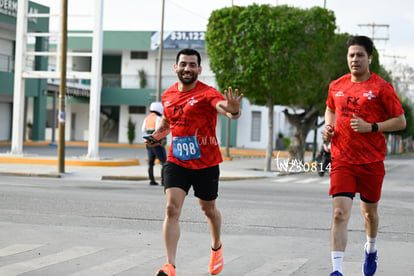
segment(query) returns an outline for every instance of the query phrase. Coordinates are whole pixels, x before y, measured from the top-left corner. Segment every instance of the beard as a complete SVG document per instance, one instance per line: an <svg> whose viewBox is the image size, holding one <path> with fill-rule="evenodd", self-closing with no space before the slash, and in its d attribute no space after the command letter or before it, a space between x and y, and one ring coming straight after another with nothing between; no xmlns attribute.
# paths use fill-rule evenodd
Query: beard
<svg viewBox="0 0 414 276"><path fill-rule="evenodd" d="M194 73L192 73L192 77L190 78L185 78L182 76L189 73L187 72L180 72L177 74L179 79L182 83L187 85L190 84L194 83L197 79L198 78L198 74Z"/></svg>

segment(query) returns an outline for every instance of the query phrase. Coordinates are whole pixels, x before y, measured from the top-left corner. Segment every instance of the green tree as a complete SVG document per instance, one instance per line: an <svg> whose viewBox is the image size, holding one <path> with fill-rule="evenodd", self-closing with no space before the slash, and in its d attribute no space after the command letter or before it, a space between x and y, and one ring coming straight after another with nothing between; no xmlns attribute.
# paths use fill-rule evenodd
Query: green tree
<svg viewBox="0 0 414 276"><path fill-rule="evenodd" d="M138 70L139 81L139 85L141 89L146 88L147 84L147 77L146 73L144 69L140 69L142 70Z"/></svg>
<svg viewBox="0 0 414 276"><path fill-rule="evenodd" d="M265 170L270 171L273 146L273 107L277 104L293 107L304 112L291 114L287 111L288 120L296 129L296 136L298 140L298 156L303 161L305 137L312 128L320 110L325 103L327 87L334 71L328 64L338 64L328 58L332 58L328 50L335 39L335 17L333 12L321 8L301 9L284 5L275 7L268 5L253 5L246 7L233 7L216 10L210 15L206 36L206 43L212 71L216 74L216 80L221 89L230 84L240 88L244 94L252 103L267 106L269 111L268 140L266 152L266 163Z"/></svg>
<svg viewBox="0 0 414 276"><path fill-rule="evenodd" d="M412 103L408 100L404 98L400 100L405 113L406 123L406 128L403 130L396 131L394 132L390 132L390 134L401 136L403 139L414 136L414 119L413 108Z"/></svg>
<svg viewBox="0 0 414 276"><path fill-rule="evenodd" d="M394 62L392 72L388 72L384 70L384 74L383 78L392 83L400 98L403 108L405 112L406 123L406 129L398 131L389 133L391 135L400 136L407 141L403 143L408 147L403 150L412 150L411 142L414 137L414 114L412 96L410 100L410 86L414 84L414 69L406 64L401 64ZM391 148L395 149L394 144Z"/></svg>

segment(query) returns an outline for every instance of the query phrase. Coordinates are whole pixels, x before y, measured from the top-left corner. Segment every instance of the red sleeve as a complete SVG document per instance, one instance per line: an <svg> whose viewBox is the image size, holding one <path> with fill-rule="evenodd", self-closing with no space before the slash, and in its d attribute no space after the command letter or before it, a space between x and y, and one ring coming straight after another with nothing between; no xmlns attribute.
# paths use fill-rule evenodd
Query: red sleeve
<svg viewBox="0 0 414 276"><path fill-rule="evenodd" d="M400 101L391 83L387 83L385 87L384 88L382 95L381 100L384 104L385 109L388 116L391 117L397 117L405 113L403 109Z"/></svg>
<svg viewBox="0 0 414 276"><path fill-rule="evenodd" d="M209 89L209 96L211 97L211 101L210 102L212 106L213 107L215 108L217 103L220 101L226 100L226 99L220 92L215 89L211 87L211 89Z"/></svg>
<svg viewBox="0 0 414 276"><path fill-rule="evenodd" d="M335 113L335 104L334 99L331 92L332 88L332 82L329 87L328 94L328 96L326 102L327 107L334 111Z"/></svg>

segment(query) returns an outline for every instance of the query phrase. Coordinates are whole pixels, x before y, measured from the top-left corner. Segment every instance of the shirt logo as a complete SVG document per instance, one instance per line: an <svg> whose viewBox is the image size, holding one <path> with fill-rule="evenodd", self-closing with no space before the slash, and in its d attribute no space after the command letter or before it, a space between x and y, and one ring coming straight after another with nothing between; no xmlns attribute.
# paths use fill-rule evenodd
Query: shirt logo
<svg viewBox="0 0 414 276"><path fill-rule="evenodd" d="M340 91L336 93L335 96L342 97L344 96L344 93L341 91Z"/></svg>
<svg viewBox="0 0 414 276"><path fill-rule="evenodd" d="M368 93L364 93L363 96L368 98L368 100L371 100L372 98L376 98L376 95L372 93L374 92L370 91Z"/></svg>
<svg viewBox="0 0 414 276"><path fill-rule="evenodd" d="M196 103L198 103L198 100L195 100L193 96L192 98L186 101L192 106Z"/></svg>
<svg viewBox="0 0 414 276"><path fill-rule="evenodd" d="M165 103L165 107L167 107L171 105L170 101L166 101Z"/></svg>

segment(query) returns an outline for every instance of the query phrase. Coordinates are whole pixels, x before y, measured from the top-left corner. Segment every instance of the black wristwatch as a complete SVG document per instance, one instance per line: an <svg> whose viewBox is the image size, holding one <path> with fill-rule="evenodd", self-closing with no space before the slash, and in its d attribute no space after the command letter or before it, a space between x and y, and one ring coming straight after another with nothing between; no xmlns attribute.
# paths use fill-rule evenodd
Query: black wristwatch
<svg viewBox="0 0 414 276"><path fill-rule="evenodd" d="M372 129L370 130L373 132L377 132L378 131L378 127L377 123L372 123L371 126Z"/></svg>

